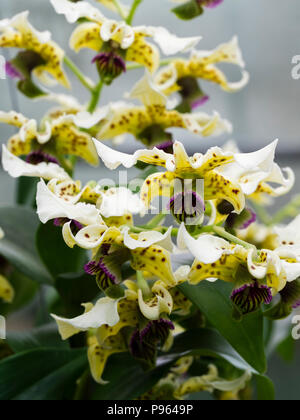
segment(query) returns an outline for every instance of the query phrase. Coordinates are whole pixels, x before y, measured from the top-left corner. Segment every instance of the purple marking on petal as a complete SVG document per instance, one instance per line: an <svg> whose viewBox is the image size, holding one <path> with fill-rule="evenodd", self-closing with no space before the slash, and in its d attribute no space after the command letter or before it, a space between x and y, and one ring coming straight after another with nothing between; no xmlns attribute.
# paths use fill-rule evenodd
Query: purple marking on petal
<svg viewBox="0 0 300 420"><path fill-rule="evenodd" d="M167 207L168 210L171 211L175 218L177 218L181 222L185 222L187 218L197 218L205 213L205 203L202 197L198 195L195 191L189 191L185 193L181 192L172 197Z"/></svg>
<svg viewBox="0 0 300 420"><path fill-rule="evenodd" d="M17 79L24 80L24 78L20 72L13 66L11 62L6 62L5 67L6 74L9 78L13 79Z"/></svg>
<svg viewBox="0 0 300 420"><path fill-rule="evenodd" d="M252 209L248 208L246 209L250 212L251 216L248 221L245 222L240 228L241 230L246 229L252 224L256 222L257 220L257 216L256 214Z"/></svg>
<svg viewBox="0 0 300 420"><path fill-rule="evenodd" d="M221 4L222 2L223 4L223 0L198 0L198 3L202 6L204 6L208 8L214 8Z"/></svg>
<svg viewBox="0 0 300 420"><path fill-rule="evenodd" d="M67 218L58 218L54 219L54 223L53 221L54 226L58 227L62 227L64 224L69 222L70 220Z"/></svg>
<svg viewBox="0 0 300 420"><path fill-rule="evenodd" d="M192 102L191 106L192 110L196 110L198 107L202 106L210 100L210 97L207 95L206 95L202 97L197 99L196 100Z"/></svg>
<svg viewBox="0 0 300 420"><path fill-rule="evenodd" d="M92 61L93 64L96 63L100 72L101 72L105 75L110 75L115 77L121 74L122 73L127 71L126 64L126 62L118 55L113 52L102 52L94 57Z"/></svg>
<svg viewBox="0 0 300 420"><path fill-rule="evenodd" d="M30 164L37 165L44 162L46 163L50 163L59 164L58 160L54 157L49 154L42 152L44 151L39 150L29 153L26 157L26 162Z"/></svg>
<svg viewBox="0 0 300 420"><path fill-rule="evenodd" d="M300 300L298 301L297 302L293 304L292 308L294 309L298 309L300 306Z"/></svg>
<svg viewBox="0 0 300 420"><path fill-rule="evenodd" d="M160 150L162 150L167 153L173 153L174 142L171 140L169 141L167 141L156 146L155 147Z"/></svg>
<svg viewBox="0 0 300 420"><path fill-rule="evenodd" d="M271 290L268 286L260 285L257 282L249 284L246 284L237 289L232 292L231 299L243 312L245 314L250 313L254 311L258 308L261 303L264 303L268 305L272 302L273 298Z"/></svg>

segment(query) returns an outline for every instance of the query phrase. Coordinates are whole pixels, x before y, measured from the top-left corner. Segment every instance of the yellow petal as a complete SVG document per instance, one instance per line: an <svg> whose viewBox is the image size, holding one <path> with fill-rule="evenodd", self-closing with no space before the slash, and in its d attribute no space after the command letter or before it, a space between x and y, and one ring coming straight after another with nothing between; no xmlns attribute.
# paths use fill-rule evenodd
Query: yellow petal
<svg viewBox="0 0 300 420"><path fill-rule="evenodd" d="M135 40L128 50L126 57L127 61L131 61L142 65L149 69L150 72L153 73L157 70L160 60L160 54L156 46L146 42L143 34L135 34Z"/></svg>
<svg viewBox="0 0 300 420"><path fill-rule="evenodd" d="M13 300L15 295L14 290L10 283L8 281L4 276L0 275L0 299L7 303L11 303Z"/></svg>
<svg viewBox="0 0 300 420"><path fill-rule="evenodd" d="M100 34L101 24L96 23L87 22L89 23L84 23L78 26L73 33L70 40L70 48L78 52L83 48L88 48L94 50L98 52L100 51L103 44Z"/></svg>
<svg viewBox="0 0 300 420"><path fill-rule="evenodd" d="M90 136L76 128L70 119L62 117L52 123L52 138L55 143L56 149L58 153L64 155L70 154L71 155L77 156L85 160L92 165L97 166L99 161L97 152L93 142Z"/></svg>
<svg viewBox="0 0 300 420"><path fill-rule="evenodd" d="M114 337L111 337L106 340L105 345L101 346L94 337L89 343L88 352L88 358L92 375L95 381L100 384L105 384L105 381L103 381L102 376L108 359L112 354L119 353L126 351L125 343L122 336L118 336Z"/></svg>
<svg viewBox="0 0 300 420"><path fill-rule="evenodd" d="M148 177L143 186L141 190L141 198L144 203L148 207L155 198L159 196L166 197L170 199L173 196L175 175L169 171L164 173L158 173L152 175Z"/></svg>
<svg viewBox="0 0 300 420"><path fill-rule="evenodd" d="M168 286L172 286L176 285L176 280L174 276L172 268L171 261L170 253L161 247L159 246L152 246L145 249L139 248L132 251L133 260L132 263L132 267L137 271L146 271L158 278Z"/></svg>

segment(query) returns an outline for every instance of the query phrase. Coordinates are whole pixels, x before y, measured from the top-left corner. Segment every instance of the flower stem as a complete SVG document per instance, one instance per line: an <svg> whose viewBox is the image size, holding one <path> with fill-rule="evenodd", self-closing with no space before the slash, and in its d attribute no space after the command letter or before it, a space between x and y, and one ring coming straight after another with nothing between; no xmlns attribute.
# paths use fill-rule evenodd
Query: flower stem
<svg viewBox="0 0 300 420"><path fill-rule="evenodd" d="M152 295L151 290L149 286L142 273L143 272L137 271L137 284L140 290L142 290L142 292L144 299L148 299L151 298Z"/></svg>
<svg viewBox="0 0 300 420"><path fill-rule="evenodd" d="M92 92L92 97L90 103L88 107L88 112L93 113L95 110L99 102L100 97L104 84L102 80L101 80L97 86Z"/></svg>
<svg viewBox="0 0 300 420"><path fill-rule="evenodd" d="M112 0L112 1L114 4L117 10L117 11L122 19L123 19L125 22L127 18L125 14L123 9L118 0Z"/></svg>
<svg viewBox="0 0 300 420"><path fill-rule="evenodd" d="M64 58L64 62L79 80L82 84L84 86L91 92L93 92L95 88L88 80L84 74L81 71L69 57L65 56Z"/></svg>
<svg viewBox="0 0 300 420"><path fill-rule="evenodd" d="M244 247L247 249L256 249L256 247L254 245L244 241L229 233L223 228L218 226L214 226L212 230L219 236L231 242Z"/></svg>
<svg viewBox="0 0 300 420"><path fill-rule="evenodd" d="M164 220L166 216L166 212L162 212L153 218L145 227L148 229L153 229L159 226L160 223Z"/></svg>
<svg viewBox="0 0 300 420"><path fill-rule="evenodd" d="M134 0L130 11L128 16L126 20L126 23L129 25L133 24L132 23L137 9L142 2L142 0Z"/></svg>
<svg viewBox="0 0 300 420"><path fill-rule="evenodd" d="M297 195L297 196L293 198L291 202L282 208L280 211L275 214L271 222L271 224L275 225L279 224L286 219L295 217L299 214L300 200L300 195Z"/></svg>

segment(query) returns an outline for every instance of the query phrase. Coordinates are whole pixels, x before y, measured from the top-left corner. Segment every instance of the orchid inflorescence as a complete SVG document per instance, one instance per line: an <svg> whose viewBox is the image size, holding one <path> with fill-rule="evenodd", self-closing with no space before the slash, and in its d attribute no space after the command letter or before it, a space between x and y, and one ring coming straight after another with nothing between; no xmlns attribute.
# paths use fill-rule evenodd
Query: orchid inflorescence
<svg viewBox="0 0 300 420"><path fill-rule="evenodd" d="M7 75L16 80L18 89L30 99L55 101L57 107L49 111L40 122L16 112L0 112L0 121L19 129L2 148L2 166L14 178L26 177L37 178L36 211L42 224L52 224L61 231L66 247L84 249L89 257L81 267L88 276L92 276L99 289L99 295L90 303L83 302L84 312L71 319L66 311L53 316L64 341L84 332L91 372L96 382L105 384L105 368L111 355L128 352L148 369L156 367L157 359L172 348L175 338L188 329L195 316L195 302L185 295L182 285L189 284L198 289L203 281L215 282L219 279L232 285L228 299L234 318L240 320L263 308L268 319L280 319L289 315L300 303L300 236L295 234L300 228L300 216L287 225L262 226L254 209L261 208L275 198L290 193L296 179L291 168L282 169L275 163L276 141L254 153L241 153L231 140L223 148L212 147L202 154L201 138L232 133L232 124L216 112L209 114L200 109L210 98L199 83L213 82L226 92L237 92L247 85L249 78L236 37L211 51L197 50L201 37L179 38L164 28L151 26L132 26L132 19L139 2L134 1L131 9L117 1L97 0L100 5L119 15L121 20L107 18L98 7L84 1L50 0L56 12L75 25L69 46L78 53L84 48L92 50L91 65L97 69L100 78L96 84L85 77L59 46L52 40L50 32L39 32L29 22L28 11L0 22L0 48L18 48L18 55L7 64ZM200 356L181 357L151 391L140 395L141 399L166 397L179 400L194 392L211 391L221 399L237 399L251 379L251 369L222 379L215 363L210 360L205 375L188 374ZM74 176L75 165L79 158L96 167L101 162L110 170L138 168L141 172L140 191L131 189L126 185L105 186L92 180L84 185ZM99 106L101 91L132 69L142 69L145 73L124 100ZM91 102L86 104L70 96L52 93L49 89L56 82L66 88L72 87L64 67L71 69L91 94ZM180 1L174 11L181 18L190 19L202 14L205 9L218 6L222 1ZM193 136L196 153L190 157L182 141L176 141L171 128L184 130ZM120 152L115 149L129 133L142 145L132 154ZM240 67L242 73L240 82L231 82L218 66L221 62ZM13 289L0 269L0 297L8 303L14 299ZM188 255L188 264L173 264L180 255ZM150 214L155 215L142 225L137 222ZM178 57L187 52L189 57Z"/></svg>

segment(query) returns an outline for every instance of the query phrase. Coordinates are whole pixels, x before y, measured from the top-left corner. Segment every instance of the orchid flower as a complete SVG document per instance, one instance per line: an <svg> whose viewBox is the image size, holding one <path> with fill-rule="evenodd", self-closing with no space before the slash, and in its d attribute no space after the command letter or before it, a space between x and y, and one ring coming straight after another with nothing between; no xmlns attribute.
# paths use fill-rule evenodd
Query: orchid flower
<svg viewBox="0 0 300 420"><path fill-rule="evenodd" d="M161 91L168 96L177 92L182 96L182 103L180 109L185 109L189 112L191 109L195 109L206 102L209 98L202 90L198 84L198 79L216 83L224 90L228 92L235 92L245 87L249 80L249 73L242 69L242 79L238 82L230 83L223 72L215 66L219 63L228 63L236 65L243 69L245 66L239 46L237 37L235 37L229 42L221 45L212 51L193 51L189 60L179 59L174 60L170 65L160 70L155 79L155 81Z"/></svg>
<svg viewBox="0 0 300 420"><path fill-rule="evenodd" d="M132 27L123 22L119 22L108 19L97 9L86 2L72 3L66 0L50 0L57 13L64 15L69 23L74 23L83 17L87 22L79 24L73 33L70 40L70 47L77 52L84 48L95 50L98 54L94 61L101 63L98 65L110 66L113 59L113 72L120 70L120 73L126 69L126 61L130 61L135 62L144 66L153 72L158 68L160 60L160 55L157 47L147 42L145 38L152 38L157 45L161 48L164 54L168 55L172 55L192 49L199 41L201 37L179 38L168 32L165 28L159 27L148 27L144 26L136 27Z"/></svg>
<svg viewBox="0 0 300 420"><path fill-rule="evenodd" d="M11 62L7 63L7 72L9 76L20 79L24 81L30 79L30 74L32 71L41 82L47 85L51 84L55 81L68 88L71 86L64 72L63 67L64 52L56 43L52 41L50 32L39 32L29 23L28 18L29 12L27 11L17 15L11 19L5 19L0 22L0 47L5 48L17 48L22 51L17 58Z"/></svg>
<svg viewBox="0 0 300 420"><path fill-rule="evenodd" d="M169 154L157 149L149 150L140 150L131 155L117 152L100 143L95 141L96 148L100 157L108 168L115 169L122 164L127 168L132 167L139 161L154 165L165 167L167 172L156 173L147 178L141 192L141 197L148 207L157 196L167 197L172 200L175 190L174 185L176 180L195 179L204 180L204 197L196 197L200 205L203 205L203 199L208 200L216 199L225 200L231 203L237 213L239 213L244 209L245 203L244 195L239 185L231 182L226 178L218 174L217 168L225 166L234 161L235 157L232 153L223 152L219 147L212 148L204 155L198 153L189 158L182 143L176 142L174 145L174 154Z"/></svg>
<svg viewBox="0 0 300 420"><path fill-rule="evenodd" d="M228 380L224 379L219 376L218 369L213 365L209 365L209 370L207 374L200 377L193 377L187 380L181 384L175 392L175 397L178 399L184 399L185 396L194 393L205 391L211 393L215 391L221 391L224 395L223 399L238 399L238 393L245 388L247 384L251 379L252 375L249 371L245 371L239 378L232 380Z"/></svg>
<svg viewBox="0 0 300 420"><path fill-rule="evenodd" d="M48 118L41 124L41 128L39 130L36 120L27 118L22 115L12 111L13 112L0 112L0 122L9 124L19 128L19 132L8 140L8 148L11 153L16 156L26 156L27 163L38 164L42 162L59 164L65 155L70 155L77 156L85 160L92 165L96 166L98 162L96 151L91 138L88 134L81 131L75 126L73 116L71 115L63 115L52 120Z"/></svg>
<svg viewBox="0 0 300 420"><path fill-rule="evenodd" d="M291 168L285 168L283 171L274 161L278 139L266 147L256 152L247 154L238 153L236 145L233 143L225 148L229 153L230 149L235 151L235 161L226 167L217 168L217 172L233 182L237 182L241 187L245 195L255 201L262 201L265 196L278 197L287 194L293 188L295 181L295 175ZM285 171L286 177L284 175Z"/></svg>
<svg viewBox="0 0 300 420"><path fill-rule="evenodd" d="M300 259L295 258L295 254L290 252L289 247L278 248L273 251L264 249L257 252L254 246L247 249L240 245L233 244L221 238L212 235L206 234L201 235L196 239L189 235L183 224L178 235L178 244L180 248L187 248L195 258L195 260L189 275L189 282L192 284L197 284L203 280L216 279L235 283L235 288L232 295L232 300L239 308L244 313L252 312L258 308L261 303L270 304L274 295L284 289L287 283L296 280L300 275ZM295 259L290 259L292 254Z"/></svg>
<svg viewBox="0 0 300 420"><path fill-rule="evenodd" d="M0 273L0 299L1 299L6 303L10 303L13 301L15 294L13 287L11 285L5 277ZM0 239L1 241L4 237L4 232L1 227L0 230ZM1 266L0 268L1 270Z"/></svg>
<svg viewBox="0 0 300 420"><path fill-rule="evenodd" d="M186 129L192 133L201 137L205 137L213 135L217 136L227 132L231 132L232 126L228 121L223 119L215 112L211 116L205 113L186 114L182 114L175 110L168 110L167 105L167 97L160 91L156 87L149 73L147 73L136 85L130 94L130 98L139 100L144 106L136 106L133 104L121 102L121 103L112 104L106 109L107 113L100 123L99 130L96 137L100 140L107 140L126 133L132 134L146 145L150 147L160 144L162 146L167 143L172 145L171 136L166 130L174 127Z"/></svg>

